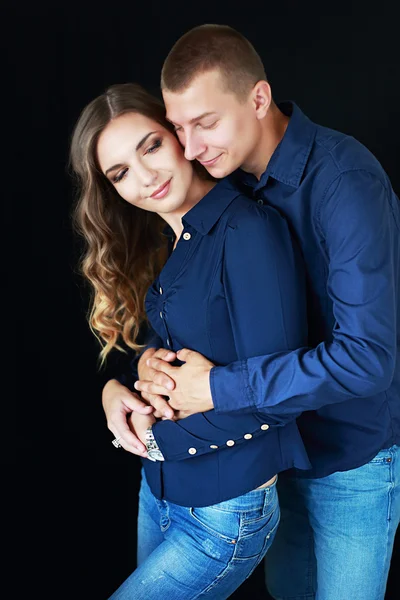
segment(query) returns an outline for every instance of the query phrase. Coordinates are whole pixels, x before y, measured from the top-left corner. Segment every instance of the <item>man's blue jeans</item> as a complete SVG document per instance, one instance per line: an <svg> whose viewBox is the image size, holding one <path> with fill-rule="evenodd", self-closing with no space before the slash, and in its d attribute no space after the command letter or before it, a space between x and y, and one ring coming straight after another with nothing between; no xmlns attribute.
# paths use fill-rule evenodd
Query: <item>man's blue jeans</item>
<svg viewBox="0 0 400 600"><path fill-rule="evenodd" d="M381 452L369 463L359 468L344 472L338 472L320 479L302 479L281 474L278 484L281 519L274 542L265 559L266 582L269 593L276 600L384 600L386 586L395 535L400 520L400 447L396 446Z"/></svg>
<svg viewBox="0 0 400 600"><path fill-rule="evenodd" d="M223 600L229 597L252 572L261 561L271 544L279 522L279 507L275 483L267 488L252 491L239 497L206 508L187 508L165 501L159 501L152 495L143 473L139 502L138 533L138 567L122 584L109 600L194 600Z"/></svg>

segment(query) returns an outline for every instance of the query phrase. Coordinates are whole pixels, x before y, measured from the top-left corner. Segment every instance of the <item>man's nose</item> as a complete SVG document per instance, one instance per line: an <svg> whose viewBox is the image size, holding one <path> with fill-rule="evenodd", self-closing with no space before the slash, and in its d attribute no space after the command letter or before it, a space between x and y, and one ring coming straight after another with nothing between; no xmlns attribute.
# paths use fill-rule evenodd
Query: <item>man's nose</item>
<svg viewBox="0 0 400 600"><path fill-rule="evenodd" d="M185 158L190 161L195 159L204 153L206 147L204 143L197 136L193 135L187 135L185 142Z"/></svg>

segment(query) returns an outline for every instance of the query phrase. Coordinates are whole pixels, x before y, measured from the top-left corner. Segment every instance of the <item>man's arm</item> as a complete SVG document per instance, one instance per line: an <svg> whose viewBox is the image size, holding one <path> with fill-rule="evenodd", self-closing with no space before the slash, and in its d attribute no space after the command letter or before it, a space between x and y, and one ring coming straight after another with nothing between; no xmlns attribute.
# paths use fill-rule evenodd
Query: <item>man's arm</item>
<svg viewBox="0 0 400 600"><path fill-rule="evenodd" d="M325 242L325 249L329 270L327 286L333 307L335 322L331 341L323 342L313 349L305 348L254 358L232 364L225 368L217 367L211 370L210 383L215 409L222 412L233 409L226 399L239 384L247 391L243 404L250 409L266 409L270 415L289 414L320 408L325 405L342 402L352 397L367 397L386 390L392 381L396 352L396 333L399 245L399 204L391 202L390 192L377 177L366 172L358 171L344 174L334 182L320 208L319 226ZM242 410L238 403L234 410Z"/></svg>
<svg viewBox="0 0 400 600"><path fill-rule="evenodd" d="M319 225L324 241L329 272L328 279L328 292L332 302L335 322L331 340L323 342L313 349L305 347L242 360L223 367L214 367L198 354L185 349L178 354L178 359L187 361L177 375L155 358L149 361L151 368L162 370L174 378L181 392L174 406L186 415L214 408L218 412L263 410L278 419L307 410L316 410L325 405L342 402L355 397L368 397L389 388L393 376L396 352L396 328L398 295L399 227L400 219L398 201L376 176L358 171L344 174L336 180L321 203ZM245 394L235 395L237 389L245 390ZM145 391L152 391L149 383ZM237 398L232 404L231 397Z"/></svg>

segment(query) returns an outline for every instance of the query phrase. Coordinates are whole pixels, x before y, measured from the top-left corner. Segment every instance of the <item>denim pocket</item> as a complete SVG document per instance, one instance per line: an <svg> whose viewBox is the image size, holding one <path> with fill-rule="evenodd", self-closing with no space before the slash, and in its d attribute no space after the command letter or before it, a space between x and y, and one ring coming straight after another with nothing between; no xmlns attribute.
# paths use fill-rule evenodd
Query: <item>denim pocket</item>
<svg viewBox="0 0 400 600"><path fill-rule="evenodd" d="M210 507L191 507L189 509L189 513L194 521L207 533L222 540L227 543L231 544L235 544L239 534L239 526L240 522L238 514L215 510Z"/></svg>
<svg viewBox="0 0 400 600"><path fill-rule="evenodd" d="M263 546L256 559L251 569L245 578L247 579L251 576L266 554L273 541L279 524L279 519L278 521L265 537Z"/></svg>
<svg viewBox="0 0 400 600"><path fill-rule="evenodd" d="M245 560L250 559L263 554L271 537L275 535L275 532L280 520L280 511L278 502L275 502L272 512L270 511L262 517L251 521L246 521L242 518L238 543L236 549L235 558Z"/></svg>

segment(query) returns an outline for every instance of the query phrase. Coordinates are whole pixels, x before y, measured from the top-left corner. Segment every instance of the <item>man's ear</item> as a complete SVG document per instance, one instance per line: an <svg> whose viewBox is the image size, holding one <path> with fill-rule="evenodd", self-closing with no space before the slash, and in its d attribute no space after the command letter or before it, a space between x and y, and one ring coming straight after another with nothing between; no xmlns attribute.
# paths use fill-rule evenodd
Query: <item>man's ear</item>
<svg viewBox="0 0 400 600"><path fill-rule="evenodd" d="M254 108L255 109L257 118L260 119L264 118L271 104L272 99L271 88L268 82L264 80L260 80L254 85L252 92L252 100Z"/></svg>

